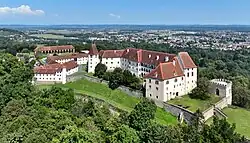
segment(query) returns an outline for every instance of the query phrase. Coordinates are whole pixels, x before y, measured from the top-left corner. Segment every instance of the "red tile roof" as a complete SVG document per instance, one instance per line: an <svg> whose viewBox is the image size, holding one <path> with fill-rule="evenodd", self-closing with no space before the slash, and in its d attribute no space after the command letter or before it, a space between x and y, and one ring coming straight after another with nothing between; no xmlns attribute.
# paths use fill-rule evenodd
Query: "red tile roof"
<svg viewBox="0 0 250 143"><path fill-rule="evenodd" d="M156 79L163 80L169 79L181 76L184 76L184 74L176 57L175 57L172 62L162 63L161 63L153 70L148 74L143 77L146 78L152 78Z"/></svg>
<svg viewBox="0 0 250 143"><path fill-rule="evenodd" d="M57 72L61 72L63 68L67 68L65 69L68 70L78 67L77 63L74 61L69 61L71 62L67 62L62 64L59 63L49 64L43 66L35 67L34 69L34 73L39 74L55 74Z"/></svg>
<svg viewBox="0 0 250 143"><path fill-rule="evenodd" d="M98 51L96 47L96 44L92 44L92 45L89 51L89 55L98 55Z"/></svg>
<svg viewBox="0 0 250 143"><path fill-rule="evenodd" d="M47 63L53 62L57 60L70 59L80 58L84 57L88 57L88 54L84 53L75 53L71 54L64 55L54 56L48 56L47 59Z"/></svg>
<svg viewBox="0 0 250 143"><path fill-rule="evenodd" d="M132 61L144 63L144 64L155 65L155 66L159 65L159 63L167 62L167 57L168 59L168 61L172 61L172 60L175 56L174 54L170 54L161 52L151 51L139 49L129 48L125 50L122 57Z"/></svg>
<svg viewBox="0 0 250 143"><path fill-rule="evenodd" d="M48 46L37 48L36 47L35 51L49 51L62 50L73 49L75 48L71 45L64 45L60 46Z"/></svg>
<svg viewBox="0 0 250 143"><path fill-rule="evenodd" d="M125 50L101 50L99 53L100 57L105 58L118 58L122 57L122 55L124 51Z"/></svg>
<svg viewBox="0 0 250 143"><path fill-rule="evenodd" d="M179 57L181 61L181 63L184 69L187 68L197 68L197 67L193 61L192 59L187 52L180 52L179 55Z"/></svg>

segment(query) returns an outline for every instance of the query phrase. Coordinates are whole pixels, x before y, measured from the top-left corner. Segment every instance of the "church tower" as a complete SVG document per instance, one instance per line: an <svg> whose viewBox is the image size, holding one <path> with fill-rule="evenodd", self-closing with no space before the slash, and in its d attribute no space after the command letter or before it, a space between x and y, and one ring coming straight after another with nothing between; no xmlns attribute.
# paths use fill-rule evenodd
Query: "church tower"
<svg viewBox="0 0 250 143"><path fill-rule="evenodd" d="M94 73L96 65L100 62L99 55L99 53L96 47L96 45L97 44L93 43L89 51L88 58L88 73Z"/></svg>

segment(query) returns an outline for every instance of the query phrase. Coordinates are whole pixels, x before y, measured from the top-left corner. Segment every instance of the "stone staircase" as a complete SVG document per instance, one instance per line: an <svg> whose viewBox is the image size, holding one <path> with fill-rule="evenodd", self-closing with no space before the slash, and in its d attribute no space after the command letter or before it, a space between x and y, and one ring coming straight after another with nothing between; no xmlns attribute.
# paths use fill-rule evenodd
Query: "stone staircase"
<svg viewBox="0 0 250 143"><path fill-rule="evenodd" d="M218 115L222 116L222 117L227 119L228 117L222 110L216 107L217 108L214 108L215 115L218 116Z"/></svg>

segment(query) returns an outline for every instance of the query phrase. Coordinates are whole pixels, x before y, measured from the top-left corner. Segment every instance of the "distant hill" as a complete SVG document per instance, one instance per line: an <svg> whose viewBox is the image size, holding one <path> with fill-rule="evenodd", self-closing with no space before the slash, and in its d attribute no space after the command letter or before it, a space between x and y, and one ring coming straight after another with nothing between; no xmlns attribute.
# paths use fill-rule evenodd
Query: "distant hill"
<svg viewBox="0 0 250 143"><path fill-rule="evenodd" d="M0 28L0 36L6 36L19 34L17 35L26 35L22 32L17 30L5 28Z"/></svg>
<svg viewBox="0 0 250 143"><path fill-rule="evenodd" d="M101 25L0 25L0 27L5 28L9 28L19 30L34 30L45 29L49 30L53 29L60 30L66 30L64 29L71 30L85 29L98 30L111 30L109 29L116 30L165 30L169 30L188 31L215 31L222 30L233 31L250 32L250 25L197 25L148 25L130 25L122 24L124 25L118 24L103 24Z"/></svg>

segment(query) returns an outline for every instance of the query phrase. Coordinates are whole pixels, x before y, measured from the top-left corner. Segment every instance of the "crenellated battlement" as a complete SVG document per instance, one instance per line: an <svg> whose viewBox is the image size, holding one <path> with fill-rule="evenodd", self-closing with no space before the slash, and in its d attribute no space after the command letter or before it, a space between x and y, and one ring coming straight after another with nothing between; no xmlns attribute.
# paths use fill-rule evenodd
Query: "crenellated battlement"
<svg viewBox="0 0 250 143"><path fill-rule="evenodd" d="M232 82L230 80L222 79L214 79L210 81L210 82L219 86L223 86L230 87L232 86Z"/></svg>

